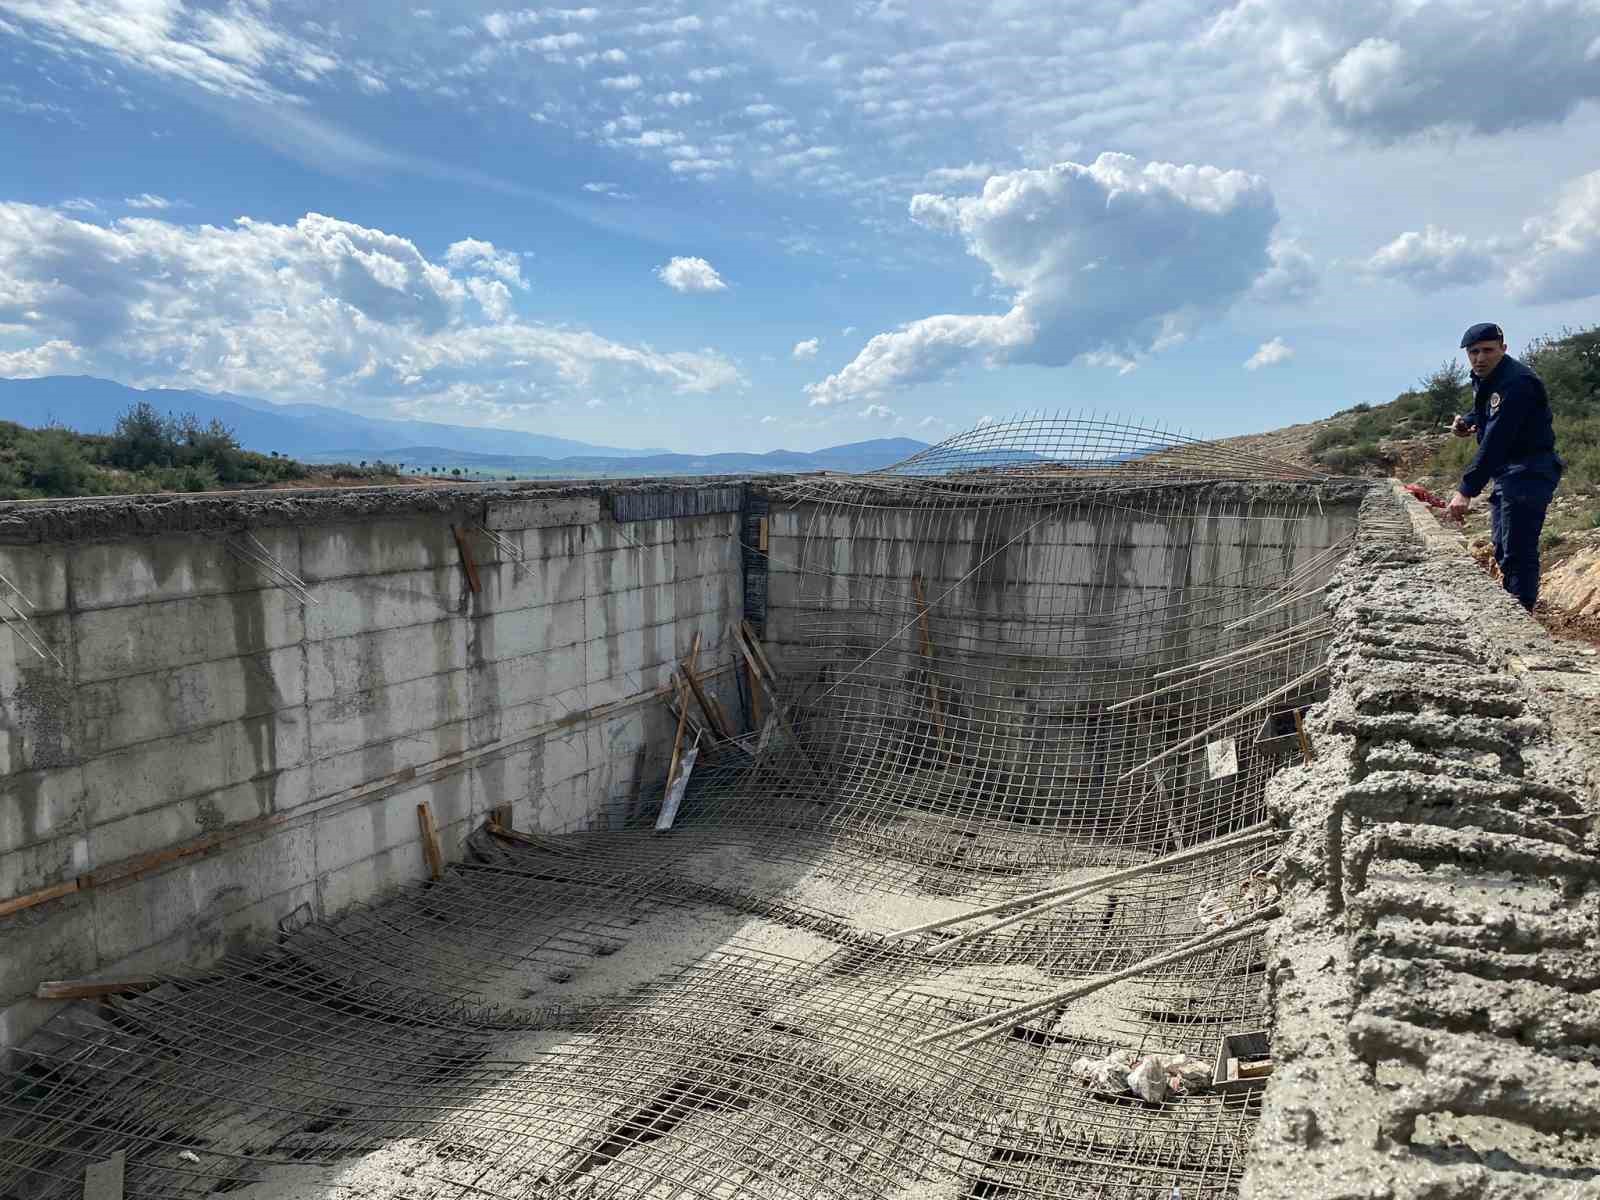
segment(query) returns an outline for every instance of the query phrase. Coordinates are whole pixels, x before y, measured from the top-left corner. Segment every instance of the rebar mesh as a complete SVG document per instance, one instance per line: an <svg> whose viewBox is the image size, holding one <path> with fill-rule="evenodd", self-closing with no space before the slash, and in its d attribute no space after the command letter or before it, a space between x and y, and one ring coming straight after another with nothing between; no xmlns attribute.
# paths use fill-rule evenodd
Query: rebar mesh
<svg viewBox="0 0 1600 1200"><path fill-rule="evenodd" d="M1150 431L1021 421L968 434L877 477L800 481L773 499L772 571L796 584L768 613L768 636L783 678L781 715L754 759L729 747L696 774L670 836L650 832L659 800L616 798L599 827L507 841L479 832L446 875L151 990L67 1010L23 1051L0 1110L0 1198L78 1197L86 1165L123 1150L128 1198L495 1197L1044 1197L1215 1200L1234 1194L1258 1105L1252 1095L1191 1094L1158 1104L1090 1091L1071 1074L1073 1060L1117 1048L1213 1055L1224 1033L1268 1026L1259 936L1020 1020L971 1050L912 1045L924 1035L1136 963L1195 936L1209 907L1233 905L1276 858L1269 840L1155 871L988 934L890 936L905 927L1144 862L1260 820L1263 787L1281 752L1256 732L1316 695L1327 635L1315 592L1345 548L1350 509L1288 469ZM1218 775L1205 748L1229 737L1236 770Z"/></svg>

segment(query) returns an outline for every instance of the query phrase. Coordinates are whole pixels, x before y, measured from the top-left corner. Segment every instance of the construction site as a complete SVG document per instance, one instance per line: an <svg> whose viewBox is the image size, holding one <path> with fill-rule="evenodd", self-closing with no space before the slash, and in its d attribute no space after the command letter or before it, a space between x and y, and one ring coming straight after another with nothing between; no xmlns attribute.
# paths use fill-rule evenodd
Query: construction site
<svg viewBox="0 0 1600 1200"><path fill-rule="evenodd" d="M0 504L0 1200L453 1200L579 1197L948 1200L1558 1200L1600 1197L1600 661L1554 640L1472 563L1460 538L1389 482L1333 478L1224 446L1094 417L989 423L874 474L281 491Z"/></svg>

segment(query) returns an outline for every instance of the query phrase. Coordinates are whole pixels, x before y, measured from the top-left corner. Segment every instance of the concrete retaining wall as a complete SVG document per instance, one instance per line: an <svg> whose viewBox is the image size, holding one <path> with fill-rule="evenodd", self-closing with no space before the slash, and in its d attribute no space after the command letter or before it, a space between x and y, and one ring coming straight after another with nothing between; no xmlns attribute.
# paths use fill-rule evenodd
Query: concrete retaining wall
<svg viewBox="0 0 1600 1200"><path fill-rule="evenodd" d="M448 856L494 806L510 805L518 828L554 831L606 820L605 798L660 782L675 727L655 693L698 630L703 670L729 662L728 627L743 605L736 512L617 524L594 493L521 500L512 492L448 513L432 500L420 511L253 530L262 547L309 586L311 604L229 550L227 535L215 532L0 546L0 572L29 603L4 588L65 667L35 655L15 631L0 630L0 901L80 877L92 888L0 919L0 1045L17 1042L49 1012L29 998L37 981L203 963L295 913L321 918L425 873L415 806L429 802ZM483 590L470 592L450 525L490 527L522 550L527 567L519 570L481 531L469 535ZM143 855L196 850L111 883Z"/></svg>

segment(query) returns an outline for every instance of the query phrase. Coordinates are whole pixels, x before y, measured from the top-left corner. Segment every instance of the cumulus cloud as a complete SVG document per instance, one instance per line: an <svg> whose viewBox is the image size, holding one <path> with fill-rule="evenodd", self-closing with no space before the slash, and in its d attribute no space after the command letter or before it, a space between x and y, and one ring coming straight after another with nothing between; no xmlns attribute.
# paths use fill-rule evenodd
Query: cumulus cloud
<svg viewBox="0 0 1600 1200"><path fill-rule="evenodd" d="M1272 265L1252 284L1250 298L1266 304L1298 303L1308 299L1318 290L1320 279L1314 258L1294 239L1274 235L1268 246L1268 255Z"/></svg>
<svg viewBox="0 0 1600 1200"><path fill-rule="evenodd" d="M594 332L524 322L511 315L508 282L520 280L509 257L490 243L469 239L453 244L440 262L429 259L407 238L314 213L288 225L242 218L230 226L184 225L135 216L104 225L74 219L54 209L0 202L0 325L11 326L11 340L33 339L16 354L76 354L90 371L133 382L162 383L297 399L361 397L458 413L475 409L484 420L601 384L701 392L741 382L730 361L711 351L665 353L611 341Z"/></svg>
<svg viewBox="0 0 1600 1200"><path fill-rule="evenodd" d="M514 251L499 250L490 242L468 238L448 245L445 257L446 264L452 268L465 269L494 276L512 286L526 290L527 285L522 275L520 256Z"/></svg>
<svg viewBox="0 0 1600 1200"><path fill-rule="evenodd" d="M1313 107L1335 125L1382 141L1446 124L1490 133L1564 119L1582 100L1600 97L1600 76L1593 47L1600 36L1600 9L1590 0L1511 0L1487 10L1473 0L1435 0L1429 3L1402 3L1397 0L1236 0L1213 21L1204 40L1234 57L1242 55L1262 69L1273 106L1284 113ZM1510 65L1529 87L1487 87L1483 80L1500 64Z"/></svg>
<svg viewBox="0 0 1600 1200"><path fill-rule="evenodd" d="M705 293L725 290L728 286L708 261L699 257L677 256L656 270L656 276L667 286L680 293Z"/></svg>
<svg viewBox="0 0 1600 1200"><path fill-rule="evenodd" d="M797 360L803 360L815 357L820 349L820 338L814 337L796 343L793 348L792 353L793 358Z"/></svg>
<svg viewBox="0 0 1600 1200"><path fill-rule="evenodd" d="M1583 176L1564 187L1552 211L1525 223L1523 250L1508 263L1506 280L1509 294L1519 300L1538 303L1577 299L1600 294L1600 169Z"/></svg>
<svg viewBox="0 0 1600 1200"><path fill-rule="evenodd" d="M643 78L634 72L620 76L602 78L599 82L602 87L612 90L621 91L632 91L643 87Z"/></svg>
<svg viewBox="0 0 1600 1200"><path fill-rule="evenodd" d="M1122 363L1180 341L1189 327L1220 312L1244 295L1274 265L1268 247L1278 218L1271 192L1260 177L1217 167L1140 162L1127 155L1106 153L1087 166L1071 162L991 176L979 196L916 195L909 207L913 221L962 236L969 252L987 265L995 285L1012 296L1012 307L1003 315L943 315L925 318L873 337L849 365L807 389L812 405L832 405L939 378L969 361L1063 365L1085 355Z"/></svg>
<svg viewBox="0 0 1600 1200"><path fill-rule="evenodd" d="M1429 225L1422 232L1410 231L1403 233L1376 251L1364 264L1366 271L1373 275L1403 282L1420 291L1432 291L1447 287L1481 282L1493 269L1492 258L1485 248L1470 242L1466 237Z"/></svg>
<svg viewBox="0 0 1600 1200"><path fill-rule="evenodd" d="M897 414L893 409L881 404L870 404L861 411L860 416L865 419L875 419L885 421L893 420Z"/></svg>
<svg viewBox="0 0 1600 1200"><path fill-rule="evenodd" d="M1263 343L1243 365L1246 370L1254 371L1263 368L1282 364L1291 359L1295 352L1281 337L1274 337L1270 341Z"/></svg>
<svg viewBox="0 0 1600 1200"><path fill-rule="evenodd" d="M10 352L0 351L0 378L31 378L56 373L75 363L80 358L80 350L69 341L62 339L53 339L42 344Z"/></svg>

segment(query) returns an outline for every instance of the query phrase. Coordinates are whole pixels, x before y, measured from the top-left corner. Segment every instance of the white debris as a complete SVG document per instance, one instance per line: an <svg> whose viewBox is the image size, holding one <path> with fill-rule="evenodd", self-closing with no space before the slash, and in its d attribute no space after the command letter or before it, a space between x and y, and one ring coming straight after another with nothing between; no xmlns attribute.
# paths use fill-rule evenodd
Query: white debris
<svg viewBox="0 0 1600 1200"><path fill-rule="evenodd" d="M191 1151L187 1150L183 1150L178 1153L177 1157L184 1162L192 1164L199 1164L201 1160L198 1156Z"/></svg>
<svg viewBox="0 0 1600 1200"><path fill-rule="evenodd" d="M1139 1061L1127 1075L1127 1088L1146 1102L1157 1103L1164 1101L1170 1088L1169 1078L1165 1063L1159 1056L1147 1056Z"/></svg>
<svg viewBox="0 0 1600 1200"><path fill-rule="evenodd" d="M1213 1066L1198 1059L1180 1054L1167 1059L1165 1064L1169 1079L1169 1085L1172 1092L1180 1094L1189 1094L1211 1088L1213 1081Z"/></svg>
<svg viewBox="0 0 1600 1200"><path fill-rule="evenodd" d="M1234 922L1236 917L1232 907L1220 896L1214 892L1208 892L1203 895L1197 906L1196 914L1200 924L1207 928L1221 928Z"/></svg>
<svg viewBox="0 0 1600 1200"><path fill-rule="evenodd" d="M1127 1091L1127 1073L1138 1058L1133 1051L1120 1050L1111 1052L1103 1058L1079 1057L1071 1066L1070 1073L1073 1078L1096 1090L1115 1095Z"/></svg>

